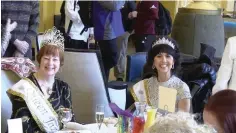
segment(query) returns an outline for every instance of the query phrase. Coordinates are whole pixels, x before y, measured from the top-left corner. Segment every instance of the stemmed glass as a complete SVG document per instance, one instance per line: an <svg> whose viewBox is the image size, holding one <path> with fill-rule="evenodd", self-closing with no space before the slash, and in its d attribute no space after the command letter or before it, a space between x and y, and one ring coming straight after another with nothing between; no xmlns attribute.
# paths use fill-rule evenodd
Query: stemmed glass
<svg viewBox="0 0 236 133"><path fill-rule="evenodd" d="M72 114L71 109L67 108L60 108L59 111L59 119L61 122L62 124L63 122L63 129L66 129L66 123L70 122L72 118Z"/></svg>
<svg viewBox="0 0 236 133"><path fill-rule="evenodd" d="M104 105L96 105L96 111L95 116L96 122L98 125L99 131L100 129L104 119Z"/></svg>

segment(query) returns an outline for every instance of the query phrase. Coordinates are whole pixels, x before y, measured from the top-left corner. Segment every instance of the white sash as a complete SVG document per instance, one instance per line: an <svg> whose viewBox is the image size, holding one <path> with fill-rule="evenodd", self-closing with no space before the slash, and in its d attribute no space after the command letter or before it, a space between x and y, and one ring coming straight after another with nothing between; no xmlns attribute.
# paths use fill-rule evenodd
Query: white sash
<svg viewBox="0 0 236 133"><path fill-rule="evenodd" d="M59 130L61 128L60 127L57 114L52 107L48 100L44 97L42 93L34 83L30 80L26 78L25 78L23 79L22 79L18 82L11 88L8 91L10 94L18 96L24 99L34 119L42 131L47 132L55 132Z"/></svg>
<svg viewBox="0 0 236 133"><path fill-rule="evenodd" d="M150 104L149 94L147 86L147 80L143 80L141 81L140 81L134 85L132 89L131 88L131 93L133 97L136 102L146 102L149 106Z"/></svg>

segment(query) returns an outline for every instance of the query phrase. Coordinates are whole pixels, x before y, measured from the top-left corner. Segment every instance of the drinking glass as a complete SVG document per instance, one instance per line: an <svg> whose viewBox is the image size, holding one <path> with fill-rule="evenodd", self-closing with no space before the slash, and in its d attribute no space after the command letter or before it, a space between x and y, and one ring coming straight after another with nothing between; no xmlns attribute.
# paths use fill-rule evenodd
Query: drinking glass
<svg viewBox="0 0 236 133"><path fill-rule="evenodd" d="M72 114L71 109L67 108L60 108L59 111L59 118L61 122L62 124L63 122L63 129L66 129L66 123L70 122L72 118Z"/></svg>
<svg viewBox="0 0 236 133"><path fill-rule="evenodd" d="M156 116L157 112L157 108L153 107L147 107L146 110L146 117L147 115L145 123L145 129L147 129L154 123Z"/></svg>
<svg viewBox="0 0 236 133"><path fill-rule="evenodd" d="M95 116L96 122L98 125L99 131L101 127L102 122L103 124L104 116L104 105L96 105L96 111Z"/></svg>

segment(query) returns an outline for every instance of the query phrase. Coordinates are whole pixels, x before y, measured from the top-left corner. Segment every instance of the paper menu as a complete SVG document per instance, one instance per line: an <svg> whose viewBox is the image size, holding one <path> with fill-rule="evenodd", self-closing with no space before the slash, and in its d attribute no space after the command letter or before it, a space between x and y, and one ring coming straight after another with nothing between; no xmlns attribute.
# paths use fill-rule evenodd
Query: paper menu
<svg viewBox="0 0 236 133"><path fill-rule="evenodd" d="M21 118L16 118L18 119L9 119L7 120L8 128L8 133L23 133L22 120Z"/></svg>
<svg viewBox="0 0 236 133"><path fill-rule="evenodd" d="M175 107L177 94L177 90L172 88L162 87L164 86L159 86L159 95L158 108L164 110L168 111L169 112L175 112Z"/></svg>

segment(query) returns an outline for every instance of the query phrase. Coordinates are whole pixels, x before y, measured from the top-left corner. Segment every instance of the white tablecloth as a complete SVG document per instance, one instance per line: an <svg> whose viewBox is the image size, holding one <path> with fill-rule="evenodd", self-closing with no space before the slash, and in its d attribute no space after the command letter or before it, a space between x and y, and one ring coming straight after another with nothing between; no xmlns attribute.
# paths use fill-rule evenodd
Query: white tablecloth
<svg viewBox="0 0 236 133"><path fill-rule="evenodd" d="M83 125L76 123L70 123L67 127L68 129L61 131L56 132L59 133L72 133L74 131L74 133L76 133L76 131L80 133L117 133L117 127L114 127L114 124L107 124L109 125L102 124L100 129L99 131L98 124L95 123L91 124ZM73 130L71 130L72 128Z"/></svg>
<svg viewBox="0 0 236 133"><path fill-rule="evenodd" d="M100 129L99 131L98 124L94 123L95 124L90 124L84 125L93 133L117 133L117 127L114 127L114 124L108 124L107 126L104 124L102 124Z"/></svg>

